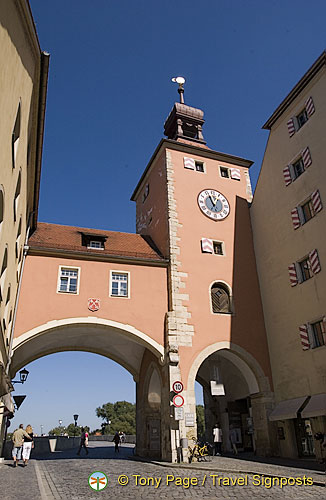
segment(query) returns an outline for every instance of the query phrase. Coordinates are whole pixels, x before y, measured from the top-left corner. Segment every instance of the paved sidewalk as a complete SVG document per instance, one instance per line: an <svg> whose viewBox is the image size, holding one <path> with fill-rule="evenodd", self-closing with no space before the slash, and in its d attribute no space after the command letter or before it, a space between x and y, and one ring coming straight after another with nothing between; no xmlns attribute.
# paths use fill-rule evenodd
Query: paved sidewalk
<svg viewBox="0 0 326 500"><path fill-rule="evenodd" d="M0 500L55 500L112 499L116 500L157 499L208 500L212 499L241 500L318 500L326 496L325 488L318 484L324 484L324 476L318 471L295 467L287 467L283 464L269 464L241 458L225 457L214 457L211 463L199 463L186 465L142 461L133 456L133 446L124 445L116 455L112 443L101 442L90 442L89 455L76 456L76 449L52 453L37 459L32 459L26 468L21 467L13 468L11 460L0 464ZM104 472L108 478L108 487L100 492L91 490L87 478L96 471ZM278 477L287 477L300 478L301 483L280 485ZM302 483L303 476L317 478L316 484ZM126 481L121 483L121 476Z"/></svg>
<svg viewBox="0 0 326 500"><path fill-rule="evenodd" d="M304 476L311 477L316 485L326 486L326 481L325 466L316 462L315 460L295 460L279 458L274 458L256 457L251 454L239 454L236 458L232 455L215 457L210 457L210 461L193 462L190 464L168 464L165 462L154 462L162 466L198 470L208 470L212 471L245 474L256 474L274 477L300 477Z"/></svg>

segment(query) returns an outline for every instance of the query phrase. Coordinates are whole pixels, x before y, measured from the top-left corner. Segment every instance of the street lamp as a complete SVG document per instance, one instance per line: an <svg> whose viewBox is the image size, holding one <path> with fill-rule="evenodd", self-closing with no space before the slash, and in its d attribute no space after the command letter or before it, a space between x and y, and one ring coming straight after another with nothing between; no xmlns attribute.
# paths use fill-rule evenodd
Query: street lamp
<svg viewBox="0 0 326 500"><path fill-rule="evenodd" d="M62 420L60 418L58 422L59 422L60 435L63 435L62 429L61 428L62 424Z"/></svg>
<svg viewBox="0 0 326 500"><path fill-rule="evenodd" d="M75 436L76 429L77 423L77 421L79 416L78 414L74 414L73 416L75 424L74 433L74 438Z"/></svg>
<svg viewBox="0 0 326 500"><path fill-rule="evenodd" d="M22 383L22 384L26 381L29 374L29 371L25 369L23 369L19 372L20 380L12 380L12 383Z"/></svg>

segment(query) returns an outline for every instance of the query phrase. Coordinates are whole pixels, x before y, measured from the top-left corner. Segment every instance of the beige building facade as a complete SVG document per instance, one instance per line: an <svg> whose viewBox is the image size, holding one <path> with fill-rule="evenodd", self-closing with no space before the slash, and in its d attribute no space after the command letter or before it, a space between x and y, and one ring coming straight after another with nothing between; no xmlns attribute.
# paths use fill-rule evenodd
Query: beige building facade
<svg viewBox="0 0 326 500"><path fill-rule="evenodd" d="M326 431L326 255L325 229L326 225L326 179L325 170L326 146L324 135L326 116L326 56L324 52L287 96L263 127L270 132L261 170L250 212L254 237L255 250L274 385L276 406L269 419L277 422L279 454L292 457L320 455L320 445L313 440L313 433Z"/></svg>
<svg viewBox="0 0 326 500"><path fill-rule="evenodd" d="M36 228L42 149L49 55L41 52L29 4L27 0L9 0L0 3L0 109L1 113L0 128L1 145L0 156L0 315L0 447L5 428L2 424L4 406L9 410L14 409L10 394L13 388L8 374L13 340L12 336L17 308L17 301L24 262L24 244L29 232Z"/></svg>

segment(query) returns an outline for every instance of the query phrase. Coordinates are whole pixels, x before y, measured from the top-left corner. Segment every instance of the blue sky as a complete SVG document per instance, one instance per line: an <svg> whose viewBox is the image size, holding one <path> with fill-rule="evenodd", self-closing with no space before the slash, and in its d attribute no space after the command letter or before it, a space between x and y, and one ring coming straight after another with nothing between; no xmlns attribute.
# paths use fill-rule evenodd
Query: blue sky
<svg viewBox="0 0 326 500"><path fill-rule="evenodd" d="M248 158L255 162L251 170L252 184L256 183L268 135L261 127L281 101L325 48L325 28L326 4L325 0L205 0L199 1L119 0L30 0L42 50L51 53L39 217L39 221L130 232L135 232L135 208L130 196L156 146L163 135L163 124L178 96L176 85L170 82L172 77L179 75L186 77L185 103L202 108L205 113L204 137L212 149ZM38 429L42 423L45 430L57 425L58 418L69 424L72 413L80 413L82 422L94 426L99 425L93 409L100 404L118 399L134 400L134 384L128 372L109 360L84 353L59 353L30 364L30 378L23 388L28 397L14 419L13 426L28 421Z"/></svg>

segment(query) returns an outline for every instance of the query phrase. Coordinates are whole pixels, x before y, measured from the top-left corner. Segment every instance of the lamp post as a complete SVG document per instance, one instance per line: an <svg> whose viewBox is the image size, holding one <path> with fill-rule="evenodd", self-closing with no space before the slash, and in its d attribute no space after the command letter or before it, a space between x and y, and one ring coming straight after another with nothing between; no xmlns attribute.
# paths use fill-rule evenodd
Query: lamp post
<svg viewBox="0 0 326 500"><path fill-rule="evenodd" d="M61 429L62 424L62 420L60 418L59 421L58 420L59 424L60 435L64 434L62 432L62 427Z"/></svg>
<svg viewBox="0 0 326 500"><path fill-rule="evenodd" d="M73 416L75 425L74 432L74 437L75 437L77 422L79 416L78 414L74 414Z"/></svg>
<svg viewBox="0 0 326 500"><path fill-rule="evenodd" d="M41 436L43 436L43 425L42 424L40 425L41 431Z"/></svg>

